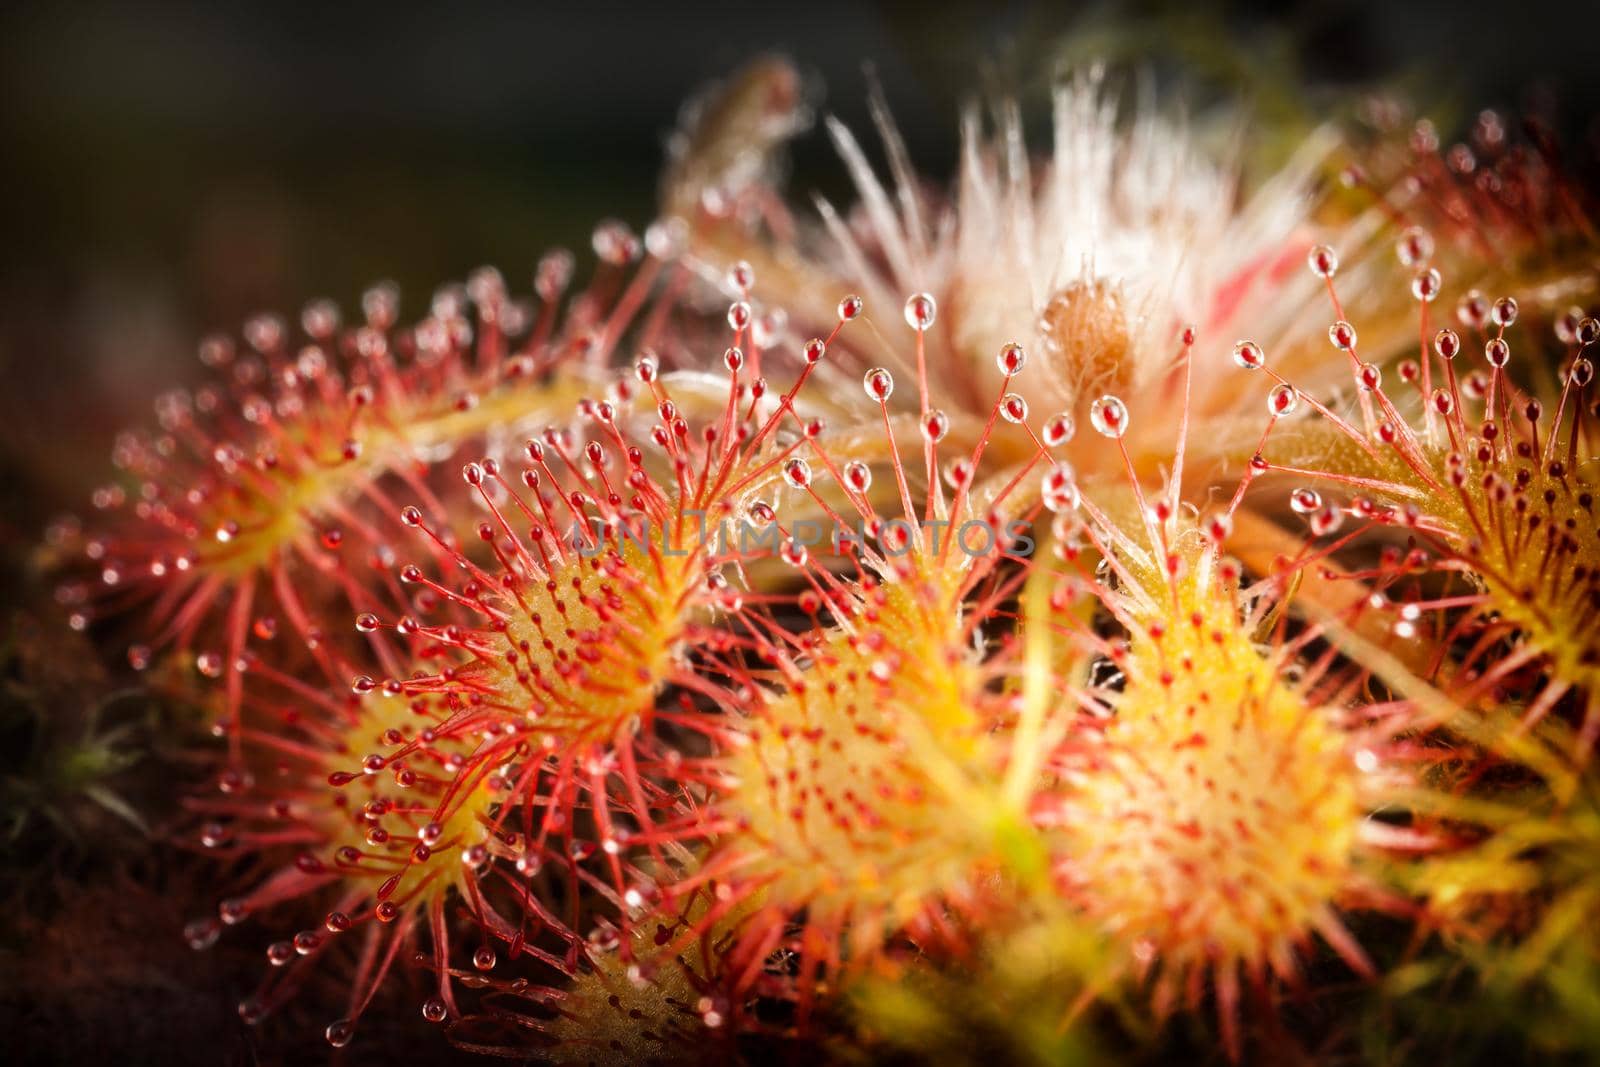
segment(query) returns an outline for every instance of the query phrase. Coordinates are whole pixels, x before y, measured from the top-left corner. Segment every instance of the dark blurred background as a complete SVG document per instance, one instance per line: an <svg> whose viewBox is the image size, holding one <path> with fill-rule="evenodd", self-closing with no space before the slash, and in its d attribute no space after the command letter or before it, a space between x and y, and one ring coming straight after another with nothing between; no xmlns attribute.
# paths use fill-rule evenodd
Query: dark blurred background
<svg viewBox="0 0 1600 1067"><path fill-rule="evenodd" d="M83 636L66 632L32 553L48 517L80 505L109 472L108 451L117 428L144 419L162 389L199 378L196 340L269 308L293 315L311 297L330 295L349 309L369 281L398 280L415 314L436 285L489 262L524 292L539 254L555 244L586 252L593 223L610 215L642 228L652 218L663 143L686 96L761 52L787 52L813 77L822 108L864 127L865 66L875 69L918 163L930 175L949 175L959 102L981 88L1016 89L1040 113L1053 69L1097 54L1184 86L1194 108L1238 97L1287 128L1342 109L1365 88L1400 89L1452 130L1484 105L1547 112L1577 153L1594 151L1600 95L1594 52L1600 5L1529 0L1302 0L1290 3L1042 3L984 0L898 5L819 1L713 9L692 4L339 4L184 2L11 3L0 6L0 640L0 1021L36 1058L65 1063L115 1050L124 1062L260 1062L228 1006L261 967L253 946L236 960L188 952L175 930L216 895L174 855L147 847L176 792L168 776L119 772L163 759L164 720L120 688ZM794 145L793 190L845 193L844 176L824 138L812 132ZM182 1050L167 1044L176 1025L190 1036Z"/></svg>

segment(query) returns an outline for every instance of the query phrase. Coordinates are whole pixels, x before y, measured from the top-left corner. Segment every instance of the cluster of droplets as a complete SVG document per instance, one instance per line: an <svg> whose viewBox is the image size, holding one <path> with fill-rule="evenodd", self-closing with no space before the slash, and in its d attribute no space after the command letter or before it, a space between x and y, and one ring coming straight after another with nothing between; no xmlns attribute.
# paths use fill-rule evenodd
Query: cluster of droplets
<svg viewBox="0 0 1600 1067"><path fill-rule="evenodd" d="M434 522L449 523L453 494L448 480L434 477L443 457L493 444L508 426L569 411L581 388L565 367L603 359L631 327L666 263L642 254L641 240L620 223L606 223L594 233L601 264L587 288L573 290L574 258L562 250L543 257L534 273L532 300L515 299L500 272L485 267L435 293L422 319L401 325L399 292L386 282L362 295L360 321L347 324L333 301L312 300L299 317L300 337L277 315L259 315L244 324L242 346L221 335L202 342L199 356L215 379L191 392L171 392L158 401L156 430L119 436L112 458L124 481L94 492L95 520L68 524L94 577L65 582L58 592L78 629L98 620L141 615L127 658L136 670L148 669L170 648L203 679L223 682L219 719L231 733L237 761L254 643L275 649L279 666L338 676L353 649L342 647L327 616L374 606L371 572L392 567L392 495L422 493Z"/></svg>
<svg viewBox="0 0 1600 1067"><path fill-rule="evenodd" d="M1521 672L1528 721L1535 722L1566 702L1578 726L1574 751L1584 759L1600 734L1600 702L1590 696L1600 652L1588 640L1591 616L1600 606L1593 578L1600 556L1589 516L1595 491L1588 468L1596 400L1585 393L1595 374L1589 351L1600 339L1600 322L1577 306L1553 316L1553 337L1564 351L1553 420L1546 417L1547 399L1523 391L1512 374L1512 331L1522 313L1517 299L1467 289L1454 303L1454 325L1434 325L1429 311L1445 290L1430 234L1412 225L1396 239L1395 258L1413 273L1411 290L1419 315L1417 358L1399 362L1399 389L1386 388L1381 368L1360 358L1357 330L1345 317L1335 287L1339 257L1326 245L1312 249L1307 266L1324 283L1336 316L1328 341L1351 364L1358 422L1298 393L1281 377L1267 400L1275 421L1284 397L1308 400L1334 435L1339 461L1266 460L1264 435L1251 469L1284 471L1322 483L1293 489L1288 504L1318 538L1338 533L1347 517L1357 521L1357 534L1395 526L1407 532L1411 547L1385 546L1377 567L1356 568L1374 589L1370 601L1392 614L1394 635L1409 642L1419 639L1423 614L1438 614L1450 633L1478 638L1466 655L1453 660L1435 656L1427 670L1466 706L1512 697L1513 667L1543 665L1543 672ZM1248 371L1267 367L1261 347L1245 340L1235 349L1235 362ZM1429 592L1429 574L1466 582L1450 593ZM1469 336L1482 345L1480 366L1463 371ZM1498 648L1495 637L1511 642L1507 658L1495 669L1483 658ZM1346 501L1323 500L1327 491L1352 493ZM1323 551L1331 555L1355 536L1348 535Z"/></svg>

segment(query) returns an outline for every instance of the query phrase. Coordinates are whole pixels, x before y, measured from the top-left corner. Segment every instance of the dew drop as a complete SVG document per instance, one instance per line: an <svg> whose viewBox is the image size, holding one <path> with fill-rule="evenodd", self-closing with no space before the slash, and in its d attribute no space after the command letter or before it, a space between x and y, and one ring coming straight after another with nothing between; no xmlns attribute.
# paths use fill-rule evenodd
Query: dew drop
<svg viewBox="0 0 1600 1067"><path fill-rule="evenodd" d="M959 490L971 483L973 470L971 460L965 457L959 457L947 465L944 474L945 481L952 489Z"/></svg>
<svg viewBox="0 0 1600 1067"><path fill-rule="evenodd" d="M1476 330L1481 329L1488 321L1490 310L1489 300L1479 291L1474 289L1465 294L1457 303L1457 319L1463 327Z"/></svg>
<svg viewBox="0 0 1600 1067"><path fill-rule="evenodd" d="M1459 354L1461 346L1459 337L1454 331L1447 329L1440 329L1433 338L1433 347L1437 354L1445 360L1452 360Z"/></svg>
<svg viewBox="0 0 1600 1067"><path fill-rule="evenodd" d="M1396 244L1396 256L1405 267L1416 267L1430 259L1434 249L1432 237L1425 229L1413 226L1404 231Z"/></svg>
<svg viewBox="0 0 1600 1067"><path fill-rule="evenodd" d="M1307 262L1309 268L1314 275L1324 278L1330 278L1334 276L1338 268L1338 257L1330 246L1318 244L1309 251Z"/></svg>
<svg viewBox="0 0 1600 1067"><path fill-rule="evenodd" d="M325 1038L332 1047L339 1048L347 1046L353 1038L355 1032L353 1023L347 1019L341 1019L329 1024L325 1031Z"/></svg>
<svg viewBox="0 0 1600 1067"><path fill-rule="evenodd" d="M904 306L904 316L907 323L914 329L920 332L930 328L936 319L937 307L934 297L926 292L914 294L908 298Z"/></svg>
<svg viewBox="0 0 1600 1067"><path fill-rule="evenodd" d="M792 458L784 465L784 476L786 481L795 488L807 488L812 482L812 472L807 462L800 458Z"/></svg>
<svg viewBox="0 0 1600 1067"><path fill-rule="evenodd" d="M1431 303L1437 298L1441 290L1442 284L1441 277L1438 271L1430 268L1419 272L1414 276L1411 285L1411 291L1414 298L1424 303Z"/></svg>
<svg viewBox="0 0 1600 1067"><path fill-rule="evenodd" d="M1253 341L1241 340L1233 348L1233 358L1236 365L1243 369L1250 370L1257 370L1265 365L1265 354L1261 347Z"/></svg>
<svg viewBox="0 0 1600 1067"><path fill-rule="evenodd" d="M894 388L893 376L887 369L879 367L868 370L863 377L863 387L868 397L881 403L886 401L892 395Z"/></svg>
<svg viewBox="0 0 1600 1067"><path fill-rule="evenodd" d="M1319 537L1326 536L1337 531L1343 522L1344 514L1339 508L1329 505L1316 511L1308 520L1310 529L1313 535Z"/></svg>
<svg viewBox="0 0 1600 1067"><path fill-rule="evenodd" d="M192 950L203 951L216 943L221 933L221 925L216 919L202 918L189 922L184 928L184 939Z"/></svg>
<svg viewBox="0 0 1600 1067"><path fill-rule="evenodd" d="M1290 506L1297 514L1308 515L1319 509L1322 505L1321 497L1315 490L1303 487L1293 491L1290 496Z"/></svg>
<svg viewBox="0 0 1600 1067"><path fill-rule="evenodd" d="M1519 308L1516 300L1510 297L1502 297L1494 302L1491 312L1491 320L1498 326L1502 328L1511 326L1516 320Z"/></svg>
<svg viewBox="0 0 1600 1067"><path fill-rule="evenodd" d="M1093 402L1090 409L1090 421L1093 428L1103 436L1114 439L1121 438L1127 432L1128 414L1125 404L1114 395L1103 395Z"/></svg>
<svg viewBox="0 0 1600 1067"><path fill-rule="evenodd" d="M1015 375L1022 370L1026 362L1026 354L1022 347L1015 343L1008 343L1002 347L996 358L997 365L1002 374L1008 377Z"/></svg>
<svg viewBox="0 0 1600 1067"><path fill-rule="evenodd" d="M1024 422L1028 415L1028 406L1026 400L1019 394L1012 392L1004 395L1001 399L999 406L1000 413L1007 421L1017 424Z"/></svg>
<svg viewBox="0 0 1600 1067"><path fill-rule="evenodd" d="M1041 488L1041 497L1044 504L1049 510L1058 513L1065 513L1076 509L1080 502L1080 497L1071 466L1057 461L1042 477Z"/></svg>
<svg viewBox="0 0 1600 1067"><path fill-rule="evenodd" d="M1070 441L1075 433L1075 423L1071 415L1063 412L1055 415L1047 420L1043 428L1043 439L1048 447L1059 447Z"/></svg>
<svg viewBox="0 0 1600 1067"><path fill-rule="evenodd" d="M1269 414L1275 417L1285 417L1292 414L1298 406L1299 399L1297 391L1290 385L1286 383L1279 383L1269 393L1267 399L1267 407Z"/></svg>

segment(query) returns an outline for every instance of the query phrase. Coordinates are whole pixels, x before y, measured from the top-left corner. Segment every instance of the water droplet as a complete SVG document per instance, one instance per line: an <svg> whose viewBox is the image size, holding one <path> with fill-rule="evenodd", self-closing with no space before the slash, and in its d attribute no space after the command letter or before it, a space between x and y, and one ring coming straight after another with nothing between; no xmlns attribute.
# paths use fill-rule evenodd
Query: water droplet
<svg viewBox="0 0 1600 1067"><path fill-rule="evenodd" d="M340 1019L330 1024L325 1031L325 1038L330 1045L336 1048L341 1048L347 1046L353 1038L355 1030L352 1022L347 1019Z"/></svg>
<svg viewBox="0 0 1600 1067"><path fill-rule="evenodd" d="M1509 361L1510 351L1508 343L1502 338L1495 337L1489 340L1485 346L1485 357L1490 364L1497 368L1504 368Z"/></svg>
<svg viewBox="0 0 1600 1067"><path fill-rule="evenodd" d="M1494 302L1491 313L1491 318L1495 325L1503 328L1511 326L1516 320L1519 308L1516 300L1510 297L1502 297Z"/></svg>
<svg viewBox="0 0 1600 1067"><path fill-rule="evenodd" d="M1117 439L1122 437L1127 431L1128 413L1125 405L1120 399L1112 395L1105 395L1096 399L1092 404L1090 410L1090 422L1094 429L1105 437Z"/></svg>
<svg viewBox="0 0 1600 1067"><path fill-rule="evenodd" d="M1237 342L1233 350L1233 358L1237 366L1243 369L1250 370L1259 369L1265 365L1265 354L1261 347L1253 341L1242 340Z"/></svg>
<svg viewBox="0 0 1600 1067"><path fill-rule="evenodd" d="M625 223L615 220L606 220L597 225L592 235L592 247L602 262L618 267L626 265L638 256L641 249L641 243Z"/></svg>
<svg viewBox="0 0 1600 1067"><path fill-rule="evenodd" d="M1445 360L1453 360L1460 352L1460 342L1459 337L1454 331L1447 329L1441 329L1434 335L1433 346L1437 354Z"/></svg>
<svg viewBox="0 0 1600 1067"><path fill-rule="evenodd" d="M1457 319L1463 327L1476 330L1481 329L1488 321L1490 310L1489 300L1479 291L1474 289L1470 291L1457 302Z"/></svg>
<svg viewBox="0 0 1600 1067"><path fill-rule="evenodd" d="M1315 490L1302 487L1293 491L1290 496L1290 506L1297 514L1308 515L1320 508L1322 504L1321 496Z"/></svg>
<svg viewBox="0 0 1600 1067"><path fill-rule="evenodd" d="M1059 447L1070 441L1075 433L1075 423L1071 415L1063 412L1054 415L1046 421L1043 430L1043 440L1048 447Z"/></svg>
<svg viewBox="0 0 1600 1067"><path fill-rule="evenodd" d="M784 476L786 481L795 488L807 488L812 482L812 473L808 464L804 459L792 458L784 465Z"/></svg>
<svg viewBox="0 0 1600 1067"><path fill-rule="evenodd" d="M1434 249L1432 237L1425 229L1413 226L1404 231L1396 244L1396 254L1401 264L1407 267L1416 267L1430 259Z"/></svg>
<svg viewBox="0 0 1600 1067"><path fill-rule="evenodd" d="M1307 262L1309 268L1315 276L1325 278L1330 278L1334 276L1338 267L1338 258L1332 247L1318 244L1309 251Z"/></svg>
<svg viewBox="0 0 1600 1067"><path fill-rule="evenodd" d="M1022 347L1015 343L1010 343L1003 346L997 356L997 365L1002 374L1008 376L1013 376L1020 372L1026 363L1026 354Z"/></svg>
<svg viewBox="0 0 1600 1067"><path fill-rule="evenodd" d="M1441 277L1438 271L1430 268L1419 272L1414 276L1411 285L1411 292L1416 300L1426 303L1430 303L1436 299L1440 293L1442 284Z"/></svg>
<svg viewBox="0 0 1600 1067"><path fill-rule="evenodd" d="M942 410L931 410L922 421L922 432L925 439L931 443L939 443L949 432L949 419Z"/></svg>
<svg viewBox="0 0 1600 1067"><path fill-rule="evenodd" d="M841 299L837 307L837 313L840 321L849 321L859 316L863 309L862 299L854 294Z"/></svg>
<svg viewBox="0 0 1600 1067"><path fill-rule="evenodd" d="M1001 399L999 406L1000 413L1007 421L1020 424L1025 421L1028 415L1028 406L1026 400L1019 394L1012 392L1004 395Z"/></svg>
<svg viewBox="0 0 1600 1067"><path fill-rule="evenodd" d="M934 297L926 292L911 295L907 300L904 307L904 316L907 324L919 332L927 330L934 323L937 313L937 307Z"/></svg>
<svg viewBox="0 0 1600 1067"><path fill-rule="evenodd" d="M221 933L221 925L217 920L210 918L202 918L189 922L184 928L184 938L192 950L203 951L215 944Z"/></svg>
<svg viewBox="0 0 1600 1067"><path fill-rule="evenodd" d="M1355 330L1349 322L1341 320L1331 325L1328 332L1329 340L1335 347L1345 351L1351 351L1357 344L1357 335Z"/></svg>
<svg viewBox="0 0 1600 1067"><path fill-rule="evenodd" d="M1267 399L1267 407L1270 415L1277 417L1285 417L1291 414L1296 410L1299 400L1297 391L1291 386L1286 383L1279 383L1269 393Z"/></svg>
<svg viewBox="0 0 1600 1067"><path fill-rule="evenodd" d="M868 398L881 402L886 402L893 392L894 388L893 376L887 369L879 367L868 370L863 377L863 386Z"/></svg>
<svg viewBox="0 0 1600 1067"><path fill-rule="evenodd" d="M1041 497L1044 505L1053 512L1062 513L1074 510L1079 506L1080 497L1071 468L1068 464L1057 462L1042 476Z"/></svg>
<svg viewBox="0 0 1600 1067"><path fill-rule="evenodd" d="M1310 516L1308 522L1313 535L1319 537L1327 536L1337 531L1343 522L1344 514L1339 508L1329 505L1318 510Z"/></svg>

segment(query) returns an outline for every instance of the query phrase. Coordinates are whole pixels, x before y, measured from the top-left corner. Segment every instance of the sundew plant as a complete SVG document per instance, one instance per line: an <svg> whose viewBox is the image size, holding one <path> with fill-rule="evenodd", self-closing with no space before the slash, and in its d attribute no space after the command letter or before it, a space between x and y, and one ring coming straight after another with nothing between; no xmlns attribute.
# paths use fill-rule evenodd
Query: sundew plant
<svg viewBox="0 0 1600 1067"><path fill-rule="evenodd" d="M1034 95L975 97L951 118L952 174L923 173L876 90L868 130L822 115L823 138L804 142L816 95L787 59L763 57L705 90L669 141L654 219L596 221L590 251L547 253L524 283L486 267L416 303L379 283L347 310L324 298L201 342L202 384L156 396L154 420L119 437L103 483L46 538L60 615L137 689L192 710L169 740L193 774L167 783L179 815L150 831L191 851L212 899L167 932L194 951L259 957L230 1006L271 1063L311 1032L360 1063L363 1043L403 1032L415 1058L560 1063L1498 1062L1600 1056L1600 238L1590 195L1558 139L1534 117L1483 110L1457 131L1385 98L1343 104L1313 128L1273 131L1075 65ZM831 141L843 196L788 187L781 159ZM1272 136L1295 142L1263 166L1251 147Z"/></svg>

